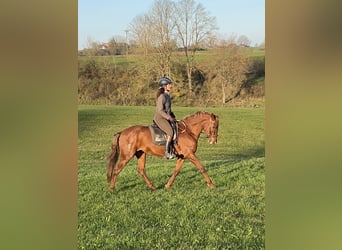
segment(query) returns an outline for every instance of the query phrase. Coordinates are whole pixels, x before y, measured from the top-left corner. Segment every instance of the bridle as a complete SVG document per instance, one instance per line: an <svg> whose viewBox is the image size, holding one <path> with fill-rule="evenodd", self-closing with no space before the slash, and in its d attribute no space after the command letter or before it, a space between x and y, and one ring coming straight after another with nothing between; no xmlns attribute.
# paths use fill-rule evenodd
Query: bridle
<svg viewBox="0 0 342 250"><path fill-rule="evenodd" d="M207 138L210 139L216 139L217 141L218 133L218 127L216 126L215 125L216 120L210 120L210 121L207 128L205 129Z"/></svg>
<svg viewBox="0 0 342 250"><path fill-rule="evenodd" d="M206 137L211 140L213 139L217 140L218 134L218 126L215 126L217 119L213 120L211 118L207 128L205 129L204 130L206 134ZM178 126L179 130L179 134L185 133L187 129L187 124L182 120L180 120L179 123L183 125L182 126Z"/></svg>

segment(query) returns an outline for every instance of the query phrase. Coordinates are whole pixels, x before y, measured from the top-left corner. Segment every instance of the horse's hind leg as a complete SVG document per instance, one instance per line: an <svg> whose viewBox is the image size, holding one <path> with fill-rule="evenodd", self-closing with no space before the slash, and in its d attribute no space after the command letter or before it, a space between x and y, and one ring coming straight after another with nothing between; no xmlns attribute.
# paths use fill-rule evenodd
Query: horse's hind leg
<svg viewBox="0 0 342 250"><path fill-rule="evenodd" d="M138 158L138 171L139 173L143 178L147 185L151 190L155 190L156 188L152 183L148 177L147 177L145 169L146 159L146 153L140 151L136 153L136 157Z"/></svg>
<svg viewBox="0 0 342 250"><path fill-rule="evenodd" d="M130 159L121 159L114 171L114 175L113 173L110 185L110 191L113 191L116 183L117 178L119 174L127 163L128 163Z"/></svg>

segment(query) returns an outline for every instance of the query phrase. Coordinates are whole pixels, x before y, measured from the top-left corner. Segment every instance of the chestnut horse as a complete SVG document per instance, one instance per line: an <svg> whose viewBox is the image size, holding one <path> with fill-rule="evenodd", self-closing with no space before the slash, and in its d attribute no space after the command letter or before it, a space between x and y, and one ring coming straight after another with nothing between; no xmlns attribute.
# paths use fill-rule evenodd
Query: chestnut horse
<svg viewBox="0 0 342 250"><path fill-rule="evenodd" d="M151 133L149 127L136 125L125 129L122 131L115 134L111 146L111 152L107 169L107 180L110 184L110 192L114 189L118 175L129 161L135 156L138 158L138 171L145 181L147 185L151 190L155 190L156 188L147 176L145 170L146 154L151 154L156 156L163 157L165 146L160 146L156 145L152 142ZM203 175L208 186L211 188L215 187L208 175L205 169L200 162L195 154L197 148L198 140L202 131L205 131L209 144L216 144L217 142L219 121L218 116L205 111L199 111L194 114L187 116L182 120L178 121L178 143L174 145L177 157L176 166L172 175L165 186L168 189L170 189L186 158L195 165ZM116 165L120 154L120 160L117 166Z"/></svg>

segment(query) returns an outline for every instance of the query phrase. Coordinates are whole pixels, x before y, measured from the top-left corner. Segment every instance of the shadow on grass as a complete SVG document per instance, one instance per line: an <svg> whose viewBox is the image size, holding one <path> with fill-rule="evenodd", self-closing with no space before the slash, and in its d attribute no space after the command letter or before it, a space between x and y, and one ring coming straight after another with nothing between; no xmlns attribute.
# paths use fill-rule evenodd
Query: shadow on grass
<svg viewBox="0 0 342 250"><path fill-rule="evenodd" d="M200 161L207 171L211 179L212 178L216 178L218 175L227 174L227 176L246 167L246 165L237 163L249 160L254 158L265 157L265 148L261 146L239 153L222 155L223 160L213 160L208 163L205 163L209 160L202 162L199 158ZM116 192L121 191L126 191L135 188L145 190L150 190L146 184L140 176L137 176L135 181L129 183L121 184L115 188ZM187 160L191 167L185 167L183 166L179 174L180 175L187 175L187 181L194 181L194 179L203 178L199 170L192 164ZM170 173L165 176L160 176L160 178L165 178L165 183L161 183L156 185L155 181L150 178L153 183L156 187L156 190L166 190L165 186L167 182L173 173L174 167L170 169ZM177 175L176 180L181 179ZM222 172L223 169L226 169L226 171Z"/></svg>
<svg viewBox="0 0 342 250"><path fill-rule="evenodd" d="M208 169L215 168L238 163L242 161L248 160L252 158L257 158L266 156L265 155L265 148L264 146L260 146L258 147L249 149L249 150L242 152L239 153L222 155L223 160L215 160L205 166Z"/></svg>
<svg viewBox="0 0 342 250"><path fill-rule="evenodd" d="M208 173L209 177L213 179L220 179L219 177L223 174L230 178L229 176L233 176L232 174L238 171L242 171L242 170L246 169L246 164L238 164L251 159L263 157L265 156L265 148L260 146L256 148L243 152L235 154L230 154L222 155L222 160L219 159L210 161L200 161ZM187 175L187 180L191 182L201 178L203 178L200 172L194 165L190 163L191 167L184 168L180 171L180 175L182 174ZM250 167L255 167L252 163ZM215 185L218 184L219 183L214 183Z"/></svg>
<svg viewBox="0 0 342 250"><path fill-rule="evenodd" d="M254 158L264 157L265 155L265 148L263 147L259 147L257 148L251 149L247 151L239 153L222 155L222 161L221 159L211 160L210 163L205 163L209 160L203 161L202 162L199 158L200 161L207 171L211 169L211 172L215 171L214 169L225 167L229 165L233 165L238 163L244 161ZM181 170L181 172L185 172L192 171L194 170L189 168L187 169ZM192 163L191 165L196 169L197 169ZM229 171L234 171L233 169Z"/></svg>
<svg viewBox="0 0 342 250"><path fill-rule="evenodd" d="M114 192L120 192L127 191L133 189L140 189L143 191L154 191L166 189L165 188L166 183L161 183L157 185L156 184L157 181L154 181L151 177L150 179L155 186L156 188L155 190L151 190L147 185L141 176L137 176L135 180L131 180L130 183L121 183L115 187Z"/></svg>

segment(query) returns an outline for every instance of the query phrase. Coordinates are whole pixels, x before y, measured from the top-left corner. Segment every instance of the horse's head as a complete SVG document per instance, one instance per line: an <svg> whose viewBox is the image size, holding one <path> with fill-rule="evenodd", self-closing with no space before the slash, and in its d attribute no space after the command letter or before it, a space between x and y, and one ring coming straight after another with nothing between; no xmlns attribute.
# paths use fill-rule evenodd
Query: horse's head
<svg viewBox="0 0 342 250"><path fill-rule="evenodd" d="M207 127L204 128L206 134L208 139L208 142L211 144L216 144L217 142L218 133L219 121L219 117L213 114L210 114L210 118Z"/></svg>
<svg viewBox="0 0 342 250"><path fill-rule="evenodd" d="M182 133L186 131L191 134L198 139L199 135L201 132L205 132L206 135L210 144L216 144L217 142L218 133L219 121L219 117L211 113L204 111L199 111L194 114L186 117L183 119L183 123L185 128L179 133Z"/></svg>

